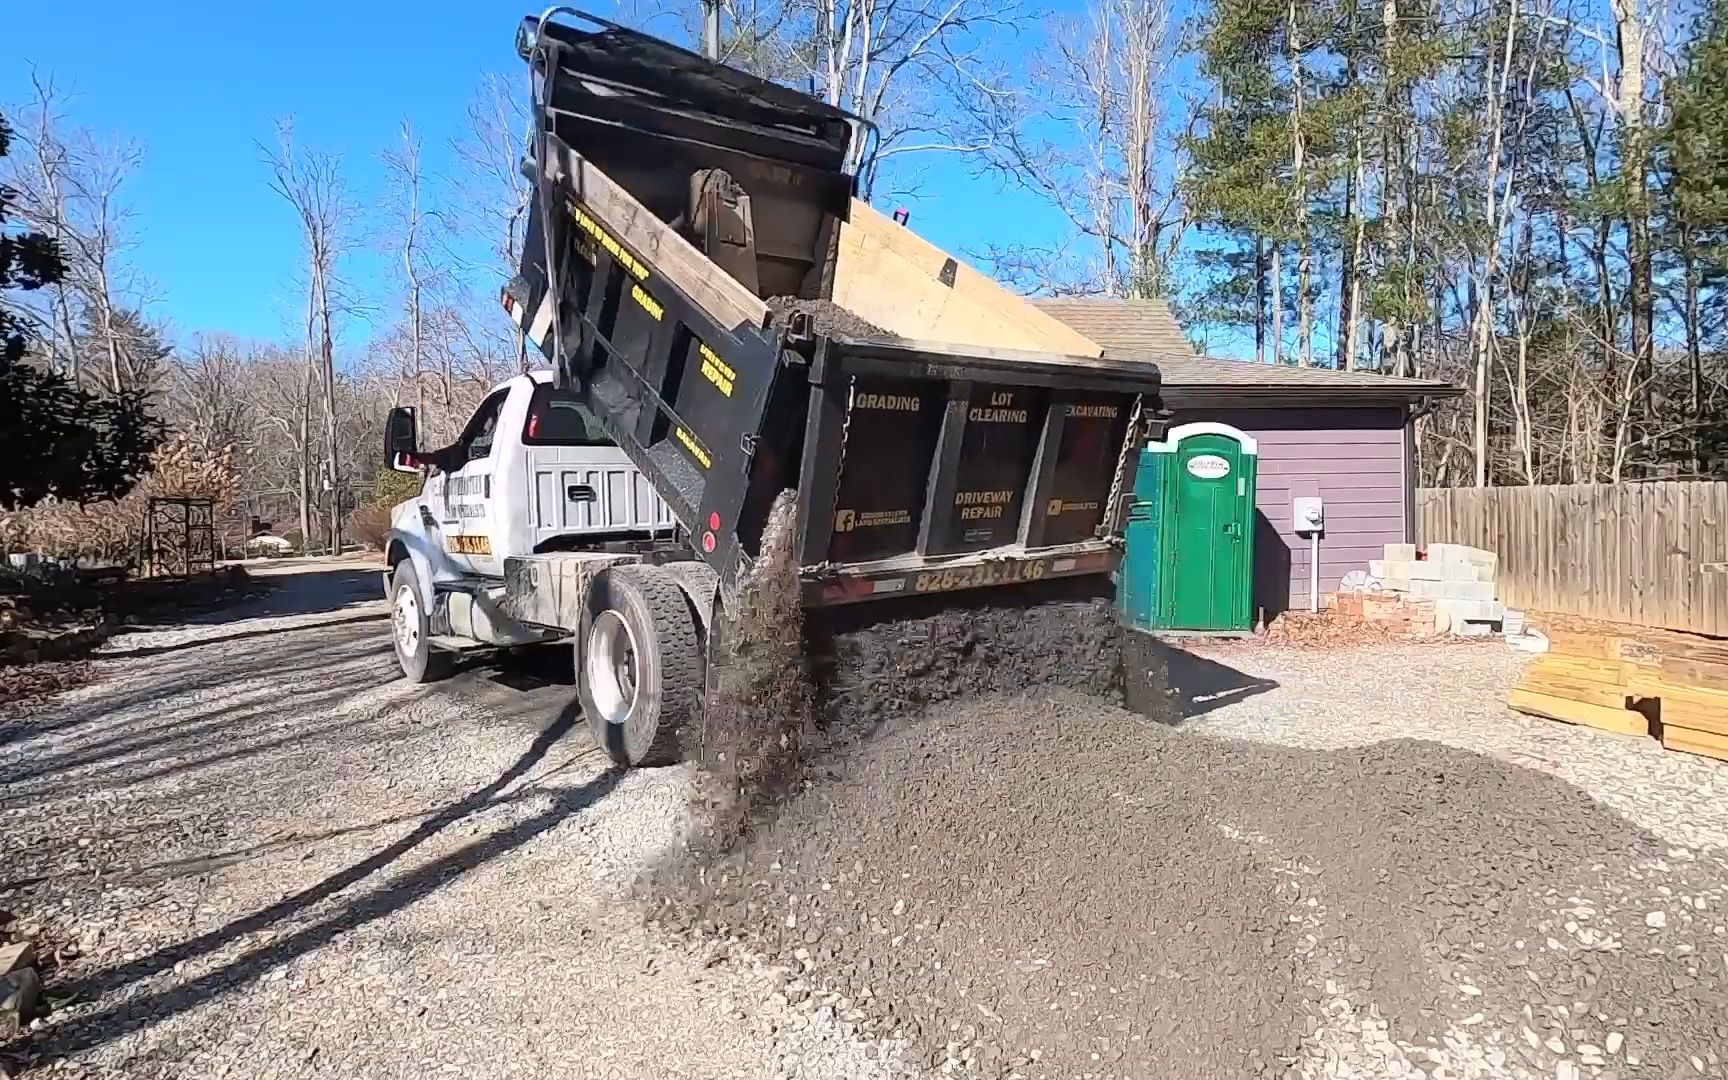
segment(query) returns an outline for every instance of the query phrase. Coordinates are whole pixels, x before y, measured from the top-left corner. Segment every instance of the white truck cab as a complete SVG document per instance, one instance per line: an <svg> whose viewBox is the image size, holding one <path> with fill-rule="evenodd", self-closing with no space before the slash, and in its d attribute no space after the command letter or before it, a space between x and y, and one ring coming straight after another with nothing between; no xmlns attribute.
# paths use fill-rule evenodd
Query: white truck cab
<svg viewBox="0 0 1728 1080"><path fill-rule="evenodd" d="M451 653L484 646L504 647L553 640L576 629L556 621L532 622L520 618L522 604L510 604L505 562L528 559L531 570L543 568L550 553L590 553L577 564L597 569L628 558L604 554L673 538L678 525L670 509L573 394L555 388L550 371L538 371L508 380L487 394L452 445L424 453L415 448L411 409L392 413L390 467L426 476L421 493L393 508L385 584L392 602L398 652L411 679L431 678Z"/></svg>

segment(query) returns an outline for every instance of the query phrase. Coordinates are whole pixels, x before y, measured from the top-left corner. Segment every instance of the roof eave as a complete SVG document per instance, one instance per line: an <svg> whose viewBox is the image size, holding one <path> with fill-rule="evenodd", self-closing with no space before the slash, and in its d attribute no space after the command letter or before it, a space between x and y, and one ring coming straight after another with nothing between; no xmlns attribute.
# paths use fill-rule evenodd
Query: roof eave
<svg viewBox="0 0 1728 1080"><path fill-rule="evenodd" d="M1326 386L1304 387L1278 386L1234 386L1215 383L1190 383L1165 381L1162 393L1166 405L1172 407L1214 406L1235 404L1267 406L1279 404L1353 406L1389 405L1407 405L1426 399L1460 398L1464 392L1461 388L1450 386Z"/></svg>

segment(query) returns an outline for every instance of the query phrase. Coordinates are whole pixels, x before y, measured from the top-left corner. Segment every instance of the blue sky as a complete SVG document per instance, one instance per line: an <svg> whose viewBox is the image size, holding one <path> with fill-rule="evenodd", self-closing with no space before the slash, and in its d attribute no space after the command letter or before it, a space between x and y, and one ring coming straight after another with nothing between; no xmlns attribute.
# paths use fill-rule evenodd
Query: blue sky
<svg viewBox="0 0 1728 1080"><path fill-rule="evenodd" d="M138 244L131 260L154 288L150 315L168 321L177 336L226 330L250 339L293 337L300 317L299 239L289 208L269 187L259 143L274 143L277 118L293 117L297 142L344 155L351 187L362 207L379 207L383 172L378 155L395 141L406 117L424 140L427 172L445 168L467 104L484 74L522 75L512 44L515 26L530 9L519 0L436 0L412 5L351 0L257 0L243 4L210 0L90 0L71 9L55 2L8 5L5 43L0 45L0 103L26 99L31 65L73 93L68 119L96 131L137 140L145 150L145 162L126 192ZM1055 228L1054 213L1033 198L969 176L962 161L931 159L912 209L914 228L950 251L1035 239ZM363 250L345 270L355 289L385 309L392 301L384 254ZM344 335L346 347L361 346L371 329L357 322ZM591 9L620 17L614 0L596 0Z"/></svg>

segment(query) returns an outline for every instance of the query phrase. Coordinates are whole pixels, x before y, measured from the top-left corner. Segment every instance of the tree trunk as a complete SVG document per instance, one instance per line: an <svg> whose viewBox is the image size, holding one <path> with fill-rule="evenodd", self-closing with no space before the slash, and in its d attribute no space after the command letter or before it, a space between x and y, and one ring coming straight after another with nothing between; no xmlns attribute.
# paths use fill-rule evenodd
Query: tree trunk
<svg viewBox="0 0 1728 1080"><path fill-rule="evenodd" d="M1256 234L1254 241L1255 313L1256 363L1266 363L1267 329L1267 263L1264 238Z"/></svg>
<svg viewBox="0 0 1728 1080"><path fill-rule="evenodd" d="M307 371L303 377L299 406L299 442L298 505L302 552L306 553L310 551L313 540L310 489L310 450L311 426L310 422L311 372Z"/></svg>
<svg viewBox="0 0 1728 1080"><path fill-rule="evenodd" d="M1688 367L1687 416L1691 454L1695 476L1703 478L1707 469L1702 440L1703 362L1701 341L1700 276L1694 235L1690 224L1683 222L1679 231L1684 277L1684 307L1683 316Z"/></svg>
<svg viewBox="0 0 1728 1080"><path fill-rule="evenodd" d="M1344 308L1342 335L1343 347L1338 364L1339 370L1350 370L1356 365L1361 317L1361 300L1363 265L1365 245L1365 210L1361 204L1365 201L1365 185L1366 177L1360 116L1354 136L1354 167L1350 192L1353 197L1346 202L1355 204L1353 215L1355 228L1351 253L1343 275L1348 282L1348 295L1340 295Z"/></svg>
<svg viewBox="0 0 1728 1080"><path fill-rule="evenodd" d="M1271 244L1270 265L1271 326L1273 354L1273 363L1284 364L1284 313L1282 299L1282 263L1281 244L1275 241Z"/></svg>
<svg viewBox="0 0 1728 1080"><path fill-rule="evenodd" d="M1301 366L1311 366L1313 357L1311 327L1312 316L1310 286L1310 238L1308 228L1308 200L1303 117L1304 79L1302 63L1302 52L1295 0L1290 0L1287 9L1287 19L1292 77L1291 152L1295 221L1298 243L1298 316Z"/></svg>
<svg viewBox="0 0 1728 1080"><path fill-rule="evenodd" d="M1615 20L1620 69L1615 106L1621 126L1621 180L1627 201L1625 223L1628 242L1631 351L1642 414L1632 421L1633 442L1646 442L1653 412L1654 336L1654 290L1647 177L1648 148L1644 122L1644 59L1645 35L1640 0L1611 0L1610 6Z"/></svg>

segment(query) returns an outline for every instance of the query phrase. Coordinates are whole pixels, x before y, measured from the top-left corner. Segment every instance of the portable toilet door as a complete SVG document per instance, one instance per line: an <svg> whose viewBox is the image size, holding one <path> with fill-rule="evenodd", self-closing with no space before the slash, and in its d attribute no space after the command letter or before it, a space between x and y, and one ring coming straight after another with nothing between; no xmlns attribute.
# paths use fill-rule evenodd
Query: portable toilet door
<svg viewBox="0 0 1728 1080"><path fill-rule="evenodd" d="M1145 455L1158 460L1159 567L1155 621L1160 629L1229 632L1251 631L1257 444L1255 438L1227 424L1199 422L1172 427L1163 441L1148 444Z"/></svg>

